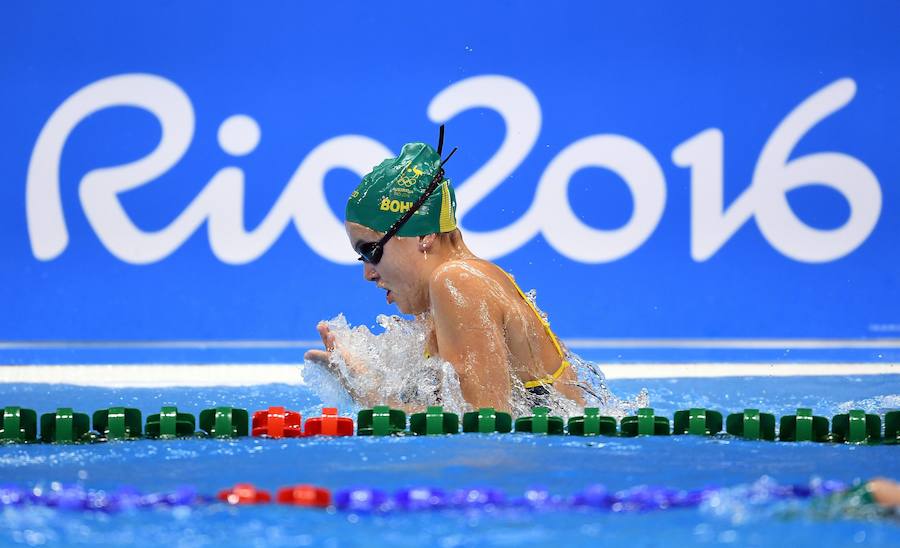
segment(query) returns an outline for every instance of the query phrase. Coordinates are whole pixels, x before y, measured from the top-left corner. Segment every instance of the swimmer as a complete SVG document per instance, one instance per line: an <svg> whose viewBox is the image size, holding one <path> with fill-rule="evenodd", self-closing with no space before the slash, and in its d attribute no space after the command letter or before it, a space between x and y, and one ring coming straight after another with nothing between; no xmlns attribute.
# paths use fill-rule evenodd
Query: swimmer
<svg viewBox="0 0 900 548"><path fill-rule="evenodd" d="M888 478L878 477L856 485L842 491L838 491L814 501L811 507L814 516L826 519L835 519L839 517L844 517L864 519L880 518L890 518L895 519L900 517L900 484ZM796 513L788 512L784 517L795 517Z"/></svg>
<svg viewBox="0 0 900 548"><path fill-rule="evenodd" d="M872 501L882 507L889 508L900 509L900 484L889 479L885 478L874 478L865 484L866 491L870 494Z"/></svg>
<svg viewBox="0 0 900 548"><path fill-rule="evenodd" d="M455 151L441 161L443 126L437 151L425 143L407 143L398 157L386 159L365 176L349 198L346 208L345 227L350 242L363 264L363 278L385 291L386 302L428 326L424 357L438 357L452 365L458 376L463 399L473 408L489 407L509 411L514 390L525 390L527 400L533 405L543 404L553 392L583 406L576 376L560 341L511 276L496 265L473 254L466 245L456 223L454 190L449 179L445 179L443 165ZM383 403L401 407L407 402L383 402L375 389L362 394L348 376L368 375L364 357L350 355L323 321L317 327L326 350L307 350L305 358L330 368L357 401L367 405ZM333 366L331 356L340 352L349 374Z"/></svg>

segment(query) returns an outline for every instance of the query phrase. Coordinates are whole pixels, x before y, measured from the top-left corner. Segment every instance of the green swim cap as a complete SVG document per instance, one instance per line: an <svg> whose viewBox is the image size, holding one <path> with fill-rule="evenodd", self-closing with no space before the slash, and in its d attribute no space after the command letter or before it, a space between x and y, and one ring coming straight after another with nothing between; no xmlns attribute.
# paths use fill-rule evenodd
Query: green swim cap
<svg viewBox="0 0 900 548"><path fill-rule="evenodd" d="M384 160L365 176L350 196L346 208L345 219L379 232L386 232L414 203L426 190L440 166L441 160L436 151L426 143L405 143L398 157ZM398 231L397 236L415 236L453 231L457 228L455 213L456 205L455 194L448 179L444 179L406 223Z"/></svg>

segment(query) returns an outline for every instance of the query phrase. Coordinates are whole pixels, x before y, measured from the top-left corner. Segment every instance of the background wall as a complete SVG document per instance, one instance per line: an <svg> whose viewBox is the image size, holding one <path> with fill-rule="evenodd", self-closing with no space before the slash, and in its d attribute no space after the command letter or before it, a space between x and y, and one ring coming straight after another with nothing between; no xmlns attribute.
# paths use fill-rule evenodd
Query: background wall
<svg viewBox="0 0 900 548"><path fill-rule="evenodd" d="M332 5L292 2L226 4L213 2L135 4L12 2L0 9L0 341L315 339L314 323L343 311L353 323L369 323L387 307L382 291L366 283L341 230L344 200L363 172L410 140L436 141L438 124L447 122L447 145L461 147L447 169L457 188L463 233L475 249L515 274L524 288L534 287L557 332L567 338L897 337L900 332L900 160L896 136L900 113L900 6L893 2L712 2L666 3L532 2L374 3L351 1Z"/></svg>

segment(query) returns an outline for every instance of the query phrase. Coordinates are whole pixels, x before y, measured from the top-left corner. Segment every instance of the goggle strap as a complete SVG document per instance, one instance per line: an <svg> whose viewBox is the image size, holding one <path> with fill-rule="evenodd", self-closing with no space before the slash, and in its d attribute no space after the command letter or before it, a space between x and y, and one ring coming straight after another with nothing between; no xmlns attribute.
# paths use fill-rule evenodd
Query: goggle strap
<svg viewBox="0 0 900 548"><path fill-rule="evenodd" d="M440 167L444 167L443 166L455 153L458 149L458 147L454 147L444 160L441 161Z"/></svg>
<svg viewBox="0 0 900 548"><path fill-rule="evenodd" d="M443 179L443 166L455 153L459 147L454 147L448 155L441 162L438 170L433 177L430 183L423 193L414 203L406 213L392 225L381 239L376 244L372 251L383 247L388 240L393 237L421 206L424 202L434 191L438 185ZM439 129L439 139L437 151L439 158L442 153L444 141L444 134L445 126L442 124Z"/></svg>
<svg viewBox="0 0 900 548"><path fill-rule="evenodd" d="M435 174L429 185L423 193L403 216L394 223L380 240L381 242L385 242L395 235L399 230L412 216L421 206L427 198L431 195L438 185L443 179L443 166L454 154L458 149L458 147L454 147L445 159L441 161L439 169Z"/></svg>

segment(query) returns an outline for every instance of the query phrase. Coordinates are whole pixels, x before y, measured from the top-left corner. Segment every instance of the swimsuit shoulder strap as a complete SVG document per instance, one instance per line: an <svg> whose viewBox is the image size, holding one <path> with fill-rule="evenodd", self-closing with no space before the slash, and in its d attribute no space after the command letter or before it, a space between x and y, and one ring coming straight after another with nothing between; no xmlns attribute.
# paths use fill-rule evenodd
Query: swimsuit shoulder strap
<svg viewBox="0 0 900 548"><path fill-rule="evenodd" d="M523 299L541 323L562 360L560 367L552 374L545 375L544 377L524 383L525 388L532 388L547 384L553 384L562 374L570 364L566 358L557 337L553 332L548 322L540 313L534 304L525 294L515 281L511 274L505 273L518 293Z"/></svg>

